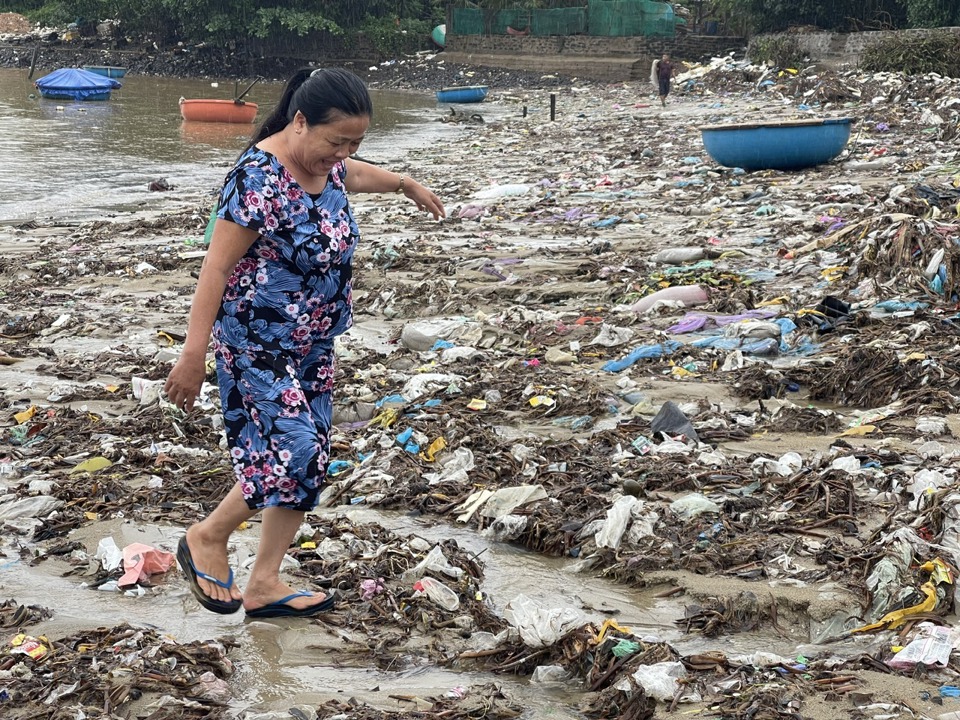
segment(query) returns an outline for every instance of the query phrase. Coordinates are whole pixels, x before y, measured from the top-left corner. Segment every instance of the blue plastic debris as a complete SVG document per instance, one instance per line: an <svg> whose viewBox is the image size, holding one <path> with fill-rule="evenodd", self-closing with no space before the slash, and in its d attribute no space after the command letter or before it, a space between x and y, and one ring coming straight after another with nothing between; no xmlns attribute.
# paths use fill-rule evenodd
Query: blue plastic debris
<svg viewBox="0 0 960 720"><path fill-rule="evenodd" d="M621 359L607 362L602 368L606 372L619 372L631 366L639 360L644 359L661 358L671 355L681 347L681 343L677 341L665 341L667 342L637 347L625 357Z"/></svg>
<svg viewBox="0 0 960 720"><path fill-rule="evenodd" d="M923 309L929 307L928 303L917 301L888 300L877 303L873 309L891 313Z"/></svg>
<svg viewBox="0 0 960 720"><path fill-rule="evenodd" d="M327 475L334 476L346 471L354 467L355 463L344 460L334 460L329 465L327 469Z"/></svg>

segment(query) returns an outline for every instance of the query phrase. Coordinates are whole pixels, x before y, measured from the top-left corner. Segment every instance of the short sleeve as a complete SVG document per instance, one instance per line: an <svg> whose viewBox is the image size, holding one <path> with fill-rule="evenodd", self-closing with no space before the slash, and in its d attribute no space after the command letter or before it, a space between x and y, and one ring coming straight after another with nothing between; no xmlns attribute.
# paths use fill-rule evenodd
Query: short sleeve
<svg viewBox="0 0 960 720"><path fill-rule="evenodd" d="M235 166L227 176L220 194L217 216L262 234L265 230L277 228L276 205L271 199L277 197L277 189L270 178L276 175L270 173L262 166L255 163L248 163Z"/></svg>

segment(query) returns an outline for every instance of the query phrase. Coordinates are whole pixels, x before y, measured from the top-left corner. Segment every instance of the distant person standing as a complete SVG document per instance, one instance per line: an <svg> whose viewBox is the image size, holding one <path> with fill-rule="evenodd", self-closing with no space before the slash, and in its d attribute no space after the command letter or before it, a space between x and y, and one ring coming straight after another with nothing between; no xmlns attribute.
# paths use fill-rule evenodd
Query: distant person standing
<svg viewBox="0 0 960 720"><path fill-rule="evenodd" d="M654 61L652 68L651 81L655 80L658 87L658 92L662 107L665 106L667 96L670 91L671 80L674 70L674 66L670 61L670 54L664 53L661 59Z"/></svg>

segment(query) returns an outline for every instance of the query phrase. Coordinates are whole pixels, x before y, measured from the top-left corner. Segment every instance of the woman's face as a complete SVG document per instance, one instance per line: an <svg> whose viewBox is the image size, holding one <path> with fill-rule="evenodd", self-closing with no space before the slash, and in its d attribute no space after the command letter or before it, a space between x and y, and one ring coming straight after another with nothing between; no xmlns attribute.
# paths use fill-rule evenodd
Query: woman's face
<svg viewBox="0 0 960 720"><path fill-rule="evenodd" d="M295 138L293 150L300 165L314 176L326 176L335 165L357 151L370 124L370 118L366 116L338 116L328 123L309 126L304 116L298 111L294 119Z"/></svg>

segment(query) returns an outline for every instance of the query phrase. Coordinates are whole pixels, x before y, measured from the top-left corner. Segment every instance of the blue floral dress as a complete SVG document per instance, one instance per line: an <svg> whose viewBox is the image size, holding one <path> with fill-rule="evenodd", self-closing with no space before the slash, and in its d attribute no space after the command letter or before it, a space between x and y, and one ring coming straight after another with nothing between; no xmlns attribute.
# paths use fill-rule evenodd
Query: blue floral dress
<svg viewBox="0 0 960 720"><path fill-rule="evenodd" d="M352 258L360 236L344 189L345 165L341 162L331 170L324 190L315 196L304 191L275 156L254 146L242 156L227 177L220 195L218 217L257 231L259 235L228 280L213 331L220 395L232 465L249 508L282 507L305 511L315 507L329 460L334 364L333 339L352 325Z"/></svg>

